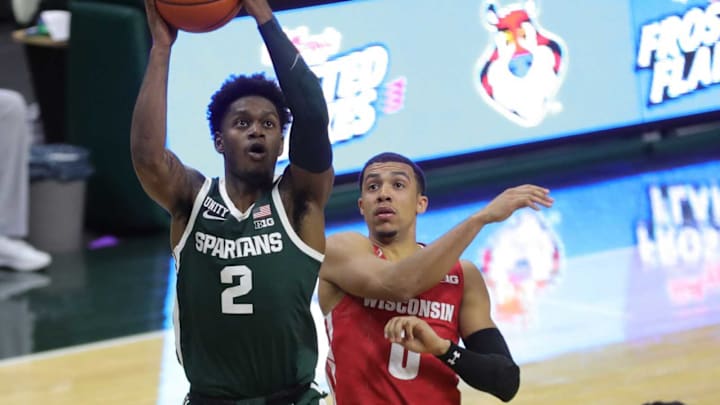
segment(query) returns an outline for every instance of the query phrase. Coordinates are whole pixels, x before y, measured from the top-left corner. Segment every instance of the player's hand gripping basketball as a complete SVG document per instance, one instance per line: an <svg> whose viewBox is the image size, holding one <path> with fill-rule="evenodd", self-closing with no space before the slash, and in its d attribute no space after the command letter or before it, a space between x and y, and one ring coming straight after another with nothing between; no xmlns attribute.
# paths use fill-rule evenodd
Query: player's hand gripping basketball
<svg viewBox="0 0 720 405"><path fill-rule="evenodd" d="M549 190L542 187L528 184L507 189L499 195L480 211L476 215L481 215L485 223L500 222L505 220L517 210L525 207L529 207L535 210L540 210L539 205L550 208L554 201L549 195Z"/></svg>
<svg viewBox="0 0 720 405"><path fill-rule="evenodd" d="M248 14L254 18L258 24L262 24L272 18L272 11L267 1L268 0L243 0L243 6Z"/></svg>
<svg viewBox="0 0 720 405"><path fill-rule="evenodd" d="M177 37L177 29L166 23L158 13L156 5L156 0L145 0L145 7L147 16L148 24L150 30L154 45L169 47L172 45Z"/></svg>
<svg viewBox="0 0 720 405"><path fill-rule="evenodd" d="M391 342L400 344L408 350L419 353L430 353L436 355L442 355L447 351L450 345L449 340L439 337L426 321L414 316L397 316L389 320L385 327L385 336Z"/></svg>

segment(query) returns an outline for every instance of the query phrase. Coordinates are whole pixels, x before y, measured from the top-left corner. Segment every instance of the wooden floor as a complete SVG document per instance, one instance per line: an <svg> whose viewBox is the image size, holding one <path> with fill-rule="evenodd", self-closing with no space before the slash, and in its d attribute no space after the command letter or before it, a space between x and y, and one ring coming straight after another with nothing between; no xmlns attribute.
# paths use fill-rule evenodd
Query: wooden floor
<svg viewBox="0 0 720 405"><path fill-rule="evenodd" d="M563 405L626 405L641 405L646 402L661 400L665 401L680 400L689 405L720 405L720 386L717 382L720 375L720 325L665 336L654 340L608 346L597 350L561 356L547 361L523 366L521 389L512 403L518 405L542 404ZM500 402L475 392L463 391L464 404L495 404Z"/></svg>
<svg viewBox="0 0 720 405"><path fill-rule="evenodd" d="M512 404L593 405L641 405L646 402L660 400L682 400L688 405L720 405L720 325L716 325L650 340L610 346L591 351L566 355L522 367L522 388ZM154 333L127 339L123 339L0 362L0 397L3 405L20 405L39 404L46 405L109 404L166 405L158 400L164 333ZM463 404L500 404L498 400L463 386Z"/></svg>
<svg viewBox="0 0 720 405"><path fill-rule="evenodd" d="M0 395L3 404L25 405L98 404L156 404L158 396L158 385L163 344L162 334L150 334L131 339L120 339L106 343L88 345L76 350L67 349L0 362Z"/></svg>

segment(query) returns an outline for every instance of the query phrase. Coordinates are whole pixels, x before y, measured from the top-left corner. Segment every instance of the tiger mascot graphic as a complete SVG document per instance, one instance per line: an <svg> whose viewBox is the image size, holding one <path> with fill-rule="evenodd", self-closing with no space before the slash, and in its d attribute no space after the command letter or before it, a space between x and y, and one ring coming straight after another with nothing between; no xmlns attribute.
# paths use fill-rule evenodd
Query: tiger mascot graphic
<svg viewBox="0 0 720 405"><path fill-rule="evenodd" d="M476 88L488 104L510 120L524 127L534 127L541 123L549 112L558 112L563 108L554 98L562 82L567 63L566 47L560 38L544 29L537 22L537 10L535 1L527 0L522 3L516 3L500 8L496 1L490 0L482 10L487 27L491 32L491 43L487 51L477 61L475 72Z"/></svg>

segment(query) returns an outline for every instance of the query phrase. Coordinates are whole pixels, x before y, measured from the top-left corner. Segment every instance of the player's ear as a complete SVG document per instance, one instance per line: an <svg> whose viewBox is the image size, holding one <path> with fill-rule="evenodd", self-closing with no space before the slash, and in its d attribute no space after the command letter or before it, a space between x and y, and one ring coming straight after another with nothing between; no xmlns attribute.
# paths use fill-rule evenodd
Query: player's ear
<svg viewBox="0 0 720 405"><path fill-rule="evenodd" d="M219 132L215 132L213 138L215 150L219 153L224 153L224 144L222 134Z"/></svg>
<svg viewBox="0 0 720 405"><path fill-rule="evenodd" d="M361 215L364 216L363 202L362 198L358 198L358 207Z"/></svg>
<svg viewBox="0 0 720 405"><path fill-rule="evenodd" d="M428 197L424 195L418 195L416 207L416 211L418 215L423 213L427 210L429 202Z"/></svg>

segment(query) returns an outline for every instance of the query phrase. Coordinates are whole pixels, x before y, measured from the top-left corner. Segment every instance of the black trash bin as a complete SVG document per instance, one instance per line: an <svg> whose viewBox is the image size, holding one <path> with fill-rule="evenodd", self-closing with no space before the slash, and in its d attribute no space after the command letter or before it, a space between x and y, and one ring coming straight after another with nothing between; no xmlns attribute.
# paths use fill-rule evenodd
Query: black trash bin
<svg viewBox="0 0 720 405"><path fill-rule="evenodd" d="M93 168L89 161L89 154L87 150L78 146L63 144L47 144L43 145L34 145L31 150L30 167L30 204L29 241L38 248L50 252L65 252L81 249L83 242L83 228L85 205L85 191L87 179L93 172Z"/></svg>

